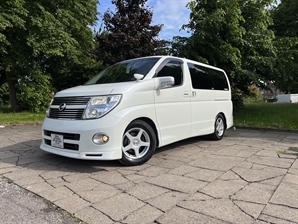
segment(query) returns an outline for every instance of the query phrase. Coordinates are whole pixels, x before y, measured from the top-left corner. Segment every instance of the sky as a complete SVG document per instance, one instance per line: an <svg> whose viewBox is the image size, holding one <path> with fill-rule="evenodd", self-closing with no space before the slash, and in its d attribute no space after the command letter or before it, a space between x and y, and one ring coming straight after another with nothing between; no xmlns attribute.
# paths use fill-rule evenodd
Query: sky
<svg viewBox="0 0 298 224"><path fill-rule="evenodd" d="M163 24L163 27L158 37L161 39L171 40L173 36L189 36L191 35L184 30L181 30L181 26L188 23L189 19L190 11L186 6L189 0L148 0L146 5L153 10L153 17L151 25L158 25ZM111 0L99 0L100 4L97 7L98 11L101 15L106 12L108 8L113 12L115 11L115 7L111 2ZM98 16L97 28L100 27L101 21L102 20L100 14Z"/></svg>
<svg viewBox="0 0 298 224"><path fill-rule="evenodd" d="M189 37L191 35L187 31L181 30L182 24L188 24L189 19L190 11L186 6L190 0L147 0L147 4L153 11L153 17L151 25L159 25L163 24L163 27L159 35L159 39L172 40L172 36L185 36ZM101 15L109 9L113 12L115 11L115 6L111 2L111 0L99 0L100 4L96 7L98 11ZM98 15L97 29L101 24L101 20L102 20L100 15ZM277 0L278 4L281 0Z"/></svg>

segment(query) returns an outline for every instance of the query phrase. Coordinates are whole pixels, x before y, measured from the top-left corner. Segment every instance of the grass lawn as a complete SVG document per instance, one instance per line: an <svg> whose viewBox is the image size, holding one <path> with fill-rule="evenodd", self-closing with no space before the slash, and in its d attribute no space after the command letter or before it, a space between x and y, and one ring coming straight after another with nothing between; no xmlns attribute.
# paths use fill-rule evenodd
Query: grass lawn
<svg viewBox="0 0 298 224"><path fill-rule="evenodd" d="M43 113L33 113L29 112L13 113L10 112L9 108L0 108L0 125L8 126L11 125L15 125L34 124L41 124L42 122L45 117L45 112Z"/></svg>
<svg viewBox="0 0 298 224"><path fill-rule="evenodd" d="M259 103L257 104L246 104L245 107L234 110L234 125L237 126L256 127L281 129L298 130L298 104L282 103L283 104L269 103Z"/></svg>

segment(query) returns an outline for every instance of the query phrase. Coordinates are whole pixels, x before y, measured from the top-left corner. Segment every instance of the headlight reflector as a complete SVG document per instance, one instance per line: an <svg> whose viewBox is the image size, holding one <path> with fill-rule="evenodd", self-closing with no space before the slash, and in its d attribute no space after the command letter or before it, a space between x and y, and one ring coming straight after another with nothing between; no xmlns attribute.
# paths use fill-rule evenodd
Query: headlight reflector
<svg viewBox="0 0 298 224"><path fill-rule="evenodd" d="M99 118L103 116L109 112L114 108L117 106L120 101L121 97L121 95L109 95L107 96L96 96L91 98L85 110L83 115L83 119L94 119Z"/></svg>

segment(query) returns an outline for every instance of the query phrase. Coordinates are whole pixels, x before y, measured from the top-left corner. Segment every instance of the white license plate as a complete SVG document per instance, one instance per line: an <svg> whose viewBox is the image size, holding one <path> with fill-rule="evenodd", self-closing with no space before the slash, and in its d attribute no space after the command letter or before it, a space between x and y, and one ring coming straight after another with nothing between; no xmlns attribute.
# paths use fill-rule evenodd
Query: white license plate
<svg viewBox="0 0 298 224"><path fill-rule="evenodd" d="M51 134L51 146L60 148L64 148L63 135L53 134Z"/></svg>

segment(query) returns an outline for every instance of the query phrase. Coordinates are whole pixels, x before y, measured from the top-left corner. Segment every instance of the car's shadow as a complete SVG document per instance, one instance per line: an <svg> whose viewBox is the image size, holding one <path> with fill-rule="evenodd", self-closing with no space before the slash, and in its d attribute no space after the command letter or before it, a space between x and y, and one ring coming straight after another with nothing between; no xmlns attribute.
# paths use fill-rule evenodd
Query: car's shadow
<svg viewBox="0 0 298 224"><path fill-rule="evenodd" d="M53 170L59 170L64 169L69 171L87 173L97 172L102 171L120 168L121 167L125 167L117 160L110 161L96 160L82 160L70 158L65 157L49 153L42 151L39 147L41 142L41 138L37 140L33 140L21 142L0 148L0 167L2 170L1 174L7 170L11 167L16 166L26 167L26 168L42 170L47 170L50 168ZM154 156L174 149L183 146L190 144L198 143L200 141L208 141L208 139L204 137L197 137L180 141L160 148L156 149Z"/></svg>

